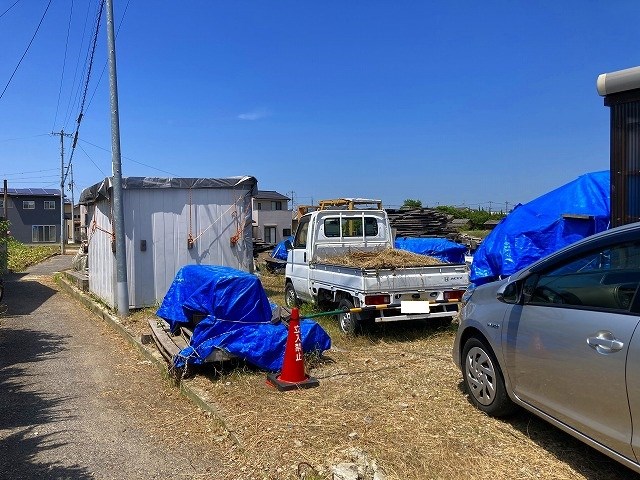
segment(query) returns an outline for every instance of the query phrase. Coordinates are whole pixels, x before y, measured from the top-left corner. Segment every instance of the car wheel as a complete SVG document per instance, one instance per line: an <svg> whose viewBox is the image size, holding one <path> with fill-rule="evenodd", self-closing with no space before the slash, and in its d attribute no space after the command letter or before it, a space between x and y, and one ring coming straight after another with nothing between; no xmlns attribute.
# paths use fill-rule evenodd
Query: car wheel
<svg viewBox="0 0 640 480"><path fill-rule="evenodd" d="M515 406L507 394L502 373L491 349L482 341L472 336L465 344L463 351L463 370L464 382L471 401L477 408L492 416L505 416L515 411Z"/></svg>
<svg viewBox="0 0 640 480"><path fill-rule="evenodd" d="M345 312L338 315L339 325L342 332L348 335L352 335L356 334L359 328L360 318L358 314L351 313L347 311L354 308L353 303L349 300L344 298L340 300L338 307L339 310L345 310Z"/></svg>
<svg viewBox="0 0 640 480"><path fill-rule="evenodd" d="M285 302L286 306L290 308L294 308L299 307L300 303L292 283L288 282L285 287Z"/></svg>

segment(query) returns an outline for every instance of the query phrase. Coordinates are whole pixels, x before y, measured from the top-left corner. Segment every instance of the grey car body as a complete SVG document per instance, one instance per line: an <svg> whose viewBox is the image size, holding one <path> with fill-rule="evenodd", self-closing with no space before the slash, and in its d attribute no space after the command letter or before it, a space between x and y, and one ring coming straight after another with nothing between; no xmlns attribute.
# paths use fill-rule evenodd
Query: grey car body
<svg viewBox="0 0 640 480"><path fill-rule="evenodd" d="M640 473L640 334L637 330L640 320L640 222L603 232L575 243L502 280L470 289L465 294L453 351L454 362L460 367L471 402L490 415L499 416L511 413L517 404Z"/></svg>

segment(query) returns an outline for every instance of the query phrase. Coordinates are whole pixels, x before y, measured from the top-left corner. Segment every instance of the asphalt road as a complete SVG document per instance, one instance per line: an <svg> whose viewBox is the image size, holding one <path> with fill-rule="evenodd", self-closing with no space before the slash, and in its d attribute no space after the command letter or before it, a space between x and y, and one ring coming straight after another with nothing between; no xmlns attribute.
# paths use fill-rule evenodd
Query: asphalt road
<svg viewBox="0 0 640 480"><path fill-rule="evenodd" d="M174 478L216 478L216 460L222 453L211 449L206 440L216 433L210 421L162 378L155 367L145 360L121 338L69 296L59 292L52 278L52 273L69 267L72 257L68 255L55 257L21 274L14 274L5 279L7 312L0 316L0 478L15 479L70 478L131 479ZM189 430L184 433L183 424L189 424Z"/></svg>

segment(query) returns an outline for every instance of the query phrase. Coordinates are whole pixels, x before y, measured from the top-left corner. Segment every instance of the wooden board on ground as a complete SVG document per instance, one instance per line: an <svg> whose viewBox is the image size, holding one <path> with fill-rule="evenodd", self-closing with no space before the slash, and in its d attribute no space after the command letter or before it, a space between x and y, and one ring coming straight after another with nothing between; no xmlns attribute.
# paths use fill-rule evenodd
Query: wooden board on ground
<svg viewBox="0 0 640 480"><path fill-rule="evenodd" d="M188 346L193 332L187 328L181 327L179 334L175 335L171 334L169 325L164 319L157 319L150 319L149 322L154 340L160 352L167 361L171 363L176 355L182 350ZM204 363L208 363L221 362L235 358L235 356L223 350L215 349L208 357L204 359Z"/></svg>

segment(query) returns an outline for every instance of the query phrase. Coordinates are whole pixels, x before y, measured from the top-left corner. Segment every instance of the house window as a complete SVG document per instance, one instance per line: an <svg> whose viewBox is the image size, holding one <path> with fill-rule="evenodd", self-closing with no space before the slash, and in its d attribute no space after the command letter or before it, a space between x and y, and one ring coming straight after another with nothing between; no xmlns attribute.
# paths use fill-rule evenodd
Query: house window
<svg viewBox="0 0 640 480"><path fill-rule="evenodd" d="M55 201L51 200L45 200L44 203L44 209L47 210L55 210Z"/></svg>
<svg viewBox="0 0 640 480"><path fill-rule="evenodd" d="M3 210L4 208L4 199L0 199L0 210Z"/></svg>
<svg viewBox="0 0 640 480"><path fill-rule="evenodd" d="M265 226L264 229L264 241L267 243L276 243L276 227L274 226Z"/></svg>
<svg viewBox="0 0 640 480"><path fill-rule="evenodd" d="M32 228L32 242L37 243L47 242L56 243L56 225L33 225Z"/></svg>
<svg viewBox="0 0 640 480"><path fill-rule="evenodd" d="M27 201L23 201L23 209L35 209L35 201L31 200Z"/></svg>
<svg viewBox="0 0 640 480"><path fill-rule="evenodd" d="M257 205L257 210L262 210L262 206L261 202L258 202Z"/></svg>
<svg viewBox="0 0 640 480"><path fill-rule="evenodd" d="M282 202L280 201L271 201L271 210L282 210Z"/></svg>
<svg viewBox="0 0 640 480"><path fill-rule="evenodd" d="M283 231L283 237L286 237L291 236L291 228L284 228Z"/></svg>

